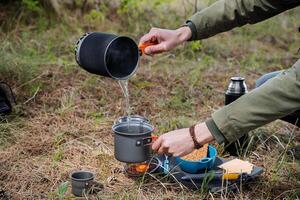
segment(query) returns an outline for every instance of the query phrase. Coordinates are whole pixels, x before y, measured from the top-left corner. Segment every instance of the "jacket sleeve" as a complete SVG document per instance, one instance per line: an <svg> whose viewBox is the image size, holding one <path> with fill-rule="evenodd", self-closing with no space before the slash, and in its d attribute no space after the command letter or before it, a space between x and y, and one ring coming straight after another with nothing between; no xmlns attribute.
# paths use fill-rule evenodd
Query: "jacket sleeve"
<svg viewBox="0 0 300 200"><path fill-rule="evenodd" d="M276 15L287 10L295 7L300 5L300 0L219 0L210 6L200 11L195 14L188 20L187 19L186 25L190 27L192 31L192 37L190 40L204 39L225 31L248 24L253 24L259 22Z"/></svg>
<svg viewBox="0 0 300 200"><path fill-rule="evenodd" d="M240 138L245 133L256 128L294 112L300 109L300 60L298 60L291 68L283 72L279 75L269 80L261 86L244 95L235 101L212 114L212 119L216 126L207 123L211 131L213 131L213 135L219 135L218 131L222 132L221 139L217 142L223 142L225 140L230 143ZM214 130L212 129L217 127L219 130Z"/></svg>

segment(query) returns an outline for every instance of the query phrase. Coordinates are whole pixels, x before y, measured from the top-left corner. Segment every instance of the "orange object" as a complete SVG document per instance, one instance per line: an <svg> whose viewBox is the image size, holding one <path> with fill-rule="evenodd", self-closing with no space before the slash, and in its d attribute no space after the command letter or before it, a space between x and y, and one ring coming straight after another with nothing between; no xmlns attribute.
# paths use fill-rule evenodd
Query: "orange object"
<svg viewBox="0 0 300 200"><path fill-rule="evenodd" d="M144 53L145 48L151 46L159 44L158 43L158 41L147 41L139 45L139 47L141 54L145 54Z"/></svg>
<svg viewBox="0 0 300 200"><path fill-rule="evenodd" d="M153 135L152 137L151 135L152 141L152 142L156 141L158 138L158 136Z"/></svg>
<svg viewBox="0 0 300 200"><path fill-rule="evenodd" d="M147 171L149 167L148 166L147 164L141 164L136 166L136 171L139 172L143 173Z"/></svg>
<svg viewBox="0 0 300 200"><path fill-rule="evenodd" d="M197 161L207 157L208 153L208 144L205 144L202 148L198 149L195 149L194 151L187 155L183 157L182 158L182 159L190 161Z"/></svg>

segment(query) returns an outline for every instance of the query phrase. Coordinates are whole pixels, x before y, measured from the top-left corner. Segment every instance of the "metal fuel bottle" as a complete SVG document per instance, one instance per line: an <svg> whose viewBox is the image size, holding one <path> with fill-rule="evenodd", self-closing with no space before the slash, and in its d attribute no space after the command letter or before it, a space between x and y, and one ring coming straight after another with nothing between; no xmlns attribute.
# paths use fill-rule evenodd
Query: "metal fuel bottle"
<svg viewBox="0 0 300 200"><path fill-rule="evenodd" d="M244 77L233 77L232 76L231 81L226 92L225 93L225 105L227 105L233 102L243 95L247 93L248 92ZM225 144L225 151L229 153L229 154L233 156L237 156L242 152L245 147L248 140L248 134L246 134L240 138L235 142L229 144Z"/></svg>

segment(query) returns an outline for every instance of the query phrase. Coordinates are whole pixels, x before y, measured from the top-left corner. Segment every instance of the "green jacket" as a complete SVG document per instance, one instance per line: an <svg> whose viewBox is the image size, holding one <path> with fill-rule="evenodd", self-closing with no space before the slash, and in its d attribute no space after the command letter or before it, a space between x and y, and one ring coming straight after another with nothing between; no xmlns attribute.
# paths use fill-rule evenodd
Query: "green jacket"
<svg viewBox="0 0 300 200"><path fill-rule="evenodd" d="M242 96L242 97L212 114L212 118L206 121L207 126L214 136L218 143L226 142L230 143L238 139L244 134L256 128L294 112L300 109L300 59L293 66L276 77L270 80L261 86ZM296 7L300 5L300 0L221 0L193 15L186 23L192 30L192 36L191 40L197 40L204 39L225 31L248 24L253 24L264 20L292 8Z"/></svg>

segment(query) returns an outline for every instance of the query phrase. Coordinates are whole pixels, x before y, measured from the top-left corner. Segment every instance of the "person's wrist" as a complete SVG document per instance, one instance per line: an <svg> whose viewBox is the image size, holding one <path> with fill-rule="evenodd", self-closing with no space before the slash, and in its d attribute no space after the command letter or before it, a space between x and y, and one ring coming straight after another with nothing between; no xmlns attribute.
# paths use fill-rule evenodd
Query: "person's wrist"
<svg viewBox="0 0 300 200"><path fill-rule="evenodd" d="M177 36L177 37L179 41L179 43L181 43L185 42L191 38L192 34L191 29L189 27L185 26L186 27L181 27L177 29L176 28Z"/></svg>
<svg viewBox="0 0 300 200"><path fill-rule="evenodd" d="M200 123L195 126L195 137L199 144L203 145L210 142L214 140L214 138L212 134L209 130L205 123Z"/></svg>

